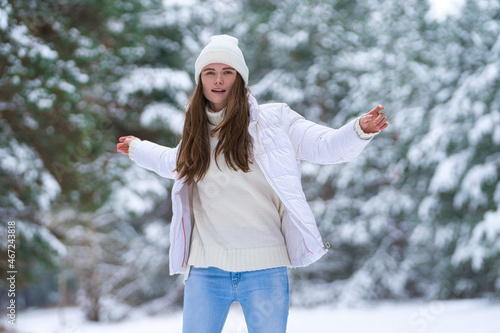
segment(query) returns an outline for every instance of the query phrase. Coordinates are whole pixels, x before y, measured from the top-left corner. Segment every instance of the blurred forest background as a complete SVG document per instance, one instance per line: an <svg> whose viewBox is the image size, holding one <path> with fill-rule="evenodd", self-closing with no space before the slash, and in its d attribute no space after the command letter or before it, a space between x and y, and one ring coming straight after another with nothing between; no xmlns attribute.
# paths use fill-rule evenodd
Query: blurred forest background
<svg viewBox="0 0 500 333"><path fill-rule="evenodd" d="M193 88L194 61L210 35L224 33L238 37L250 70L250 88L260 102L283 101L307 118L334 128L382 103L390 120L390 128L376 137L358 159L345 165L321 166L303 163L303 185L324 238L332 247L326 256L308 268L291 270L293 306L311 306L334 302L345 304L384 299L500 298L500 31L500 3L496 0L466 0L451 16L434 17L427 0L243 0L239 1L83 0L0 0L0 240L0 290L6 290L7 221L17 222L17 303L19 307L79 305L91 321L121 320L138 306L152 314L180 308L182 302L182 277L168 275L168 259L171 182L138 167L115 150L118 137L129 134L173 147L179 140L184 107ZM0 293L1 304L6 304L7 292Z"/></svg>

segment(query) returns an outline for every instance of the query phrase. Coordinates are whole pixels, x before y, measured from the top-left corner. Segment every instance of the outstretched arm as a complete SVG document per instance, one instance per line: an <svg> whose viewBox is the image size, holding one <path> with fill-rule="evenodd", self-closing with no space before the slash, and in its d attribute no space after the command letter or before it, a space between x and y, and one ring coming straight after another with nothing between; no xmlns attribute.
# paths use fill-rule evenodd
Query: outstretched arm
<svg viewBox="0 0 500 333"><path fill-rule="evenodd" d="M352 160L358 156L374 135L387 127L387 117L382 112L383 106L379 105L366 114L352 121L338 129L334 129L317 124L307 120L292 110L285 104L282 110L285 121L285 125L298 159L320 164L326 164L341 163Z"/></svg>
<svg viewBox="0 0 500 333"><path fill-rule="evenodd" d="M135 161L136 164L144 168L155 172L161 176L167 178L175 179L177 176L177 172L175 171L176 165L176 158L177 148L171 148L162 146L148 141L144 141L132 136L119 137L119 142L117 145L117 151L129 156L131 160Z"/></svg>

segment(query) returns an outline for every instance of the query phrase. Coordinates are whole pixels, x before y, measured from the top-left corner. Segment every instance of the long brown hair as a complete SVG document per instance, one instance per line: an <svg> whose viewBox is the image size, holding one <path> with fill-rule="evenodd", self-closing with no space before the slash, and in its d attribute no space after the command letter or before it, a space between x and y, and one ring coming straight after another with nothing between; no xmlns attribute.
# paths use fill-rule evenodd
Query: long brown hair
<svg viewBox="0 0 500 333"><path fill-rule="evenodd" d="M249 165L252 157L252 147L250 135L248 131L249 118L248 90L239 72L228 97L227 107L223 121L211 131L208 131L208 117L206 113L206 108L210 104L203 94L201 78L190 101L186 115L182 136L176 163L176 169L179 178L185 178L185 183L189 184L202 180L210 166L210 149L209 136L215 136L219 130L219 139L214 151L214 158L218 167L217 156L222 153L228 166L235 171L239 169L245 172L250 171Z"/></svg>

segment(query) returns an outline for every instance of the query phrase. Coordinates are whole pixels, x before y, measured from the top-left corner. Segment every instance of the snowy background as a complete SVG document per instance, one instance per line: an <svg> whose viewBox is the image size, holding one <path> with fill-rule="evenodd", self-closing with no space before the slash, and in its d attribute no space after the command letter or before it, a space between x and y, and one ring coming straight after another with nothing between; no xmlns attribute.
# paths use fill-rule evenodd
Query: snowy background
<svg viewBox="0 0 500 333"><path fill-rule="evenodd" d="M480 332L498 331L500 263L500 3L496 0L427 1L423 0L328 0L190 1L134 0L74 1L0 0L0 217L0 239L7 239L7 221L17 222L17 300L20 332L98 332L157 326L171 332L179 331L183 286L180 278L168 276L168 259L171 182L135 166L114 151L118 137L129 134L170 146L177 145L185 106L194 86L193 61L212 34L226 33L238 37L250 71L250 89L261 103L283 101L307 118L327 126L337 127L382 103L390 120L390 128L378 135L358 159L345 165L323 166L303 163L303 186L325 241L333 245L326 256L310 267L291 271L292 303L290 330L303 331L306 323L328 328L406 332L437 332L449 327L455 332L469 332L474 322ZM0 260L0 304L7 304L6 259ZM228 323L228 331L241 331L241 314L235 309ZM7 258L6 242L0 242L0 258ZM55 307L68 308L62 320Z"/></svg>
<svg viewBox="0 0 500 333"><path fill-rule="evenodd" d="M498 315L500 308L500 304L477 300L467 300L465 301L442 301L427 303L412 302L408 303L379 303L369 306L360 306L353 308L340 308L332 306L323 306L312 309L291 308L287 332L292 333L315 332L332 332L343 333L362 332L383 333L415 333L419 332L436 333L448 332L461 333L479 332L484 333L494 333L500 330L500 319ZM18 331L24 333L95 333L99 332L114 333L134 333L140 331L145 331L151 333L180 333L182 329L182 313L174 313L152 317L135 312L134 317L120 323L97 324L85 322L81 313L78 309L69 308L62 312L55 310L31 310L22 314ZM224 328L223 333L247 333L244 317L240 307L235 303L230 312Z"/></svg>

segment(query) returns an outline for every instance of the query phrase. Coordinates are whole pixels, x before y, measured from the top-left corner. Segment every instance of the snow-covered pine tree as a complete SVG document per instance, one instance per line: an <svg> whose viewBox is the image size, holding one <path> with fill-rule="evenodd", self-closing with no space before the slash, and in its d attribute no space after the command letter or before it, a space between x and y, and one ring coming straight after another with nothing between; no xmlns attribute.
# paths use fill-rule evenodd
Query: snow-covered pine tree
<svg viewBox="0 0 500 333"><path fill-rule="evenodd" d="M177 124L161 118L161 114L170 114L185 103L187 90L191 90L191 82L182 70L183 38L176 25L169 21L162 1L86 1L72 2L27 0L14 2L0 1L0 33L2 37L0 91L2 161L0 167L2 190L0 194L2 220L16 220L23 255L18 262L26 280L19 281L19 291L27 305L47 305L64 299L65 295L57 295L58 276L69 278L67 291L71 294L76 285L87 305L87 319L95 320L119 317L120 313L110 313L118 303L128 306L136 306L147 300L167 295L172 282L164 282L169 260L165 250L152 240L149 225L155 225L162 220L166 229L169 218L168 183L134 168L128 159L116 153L115 146L118 136L130 134L168 144L175 141ZM129 248L137 239L143 239L145 246ZM141 260L131 260L131 250ZM34 300L28 295L39 295Z"/></svg>
<svg viewBox="0 0 500 333"><path fill-rule="evenodd" d="M431 173L426 182L422 180L426 187L426 194L418 208L420 223L412 238L412 246L427 253L431 259L420 266L431 279L430 283L434 288L429 290L432 297L474 297L494 294L500 284L499 263L500 250L497 244L500 234L499 194L500 166L500 91L500 26L499 22L500 6L497 1L467 1L460 18L450 18L440 26L439 33L441 50L436 68L441 75L435 78L441 87L435 96L436 102L429 113L429 125L427 133L414 142L407 154L412 167Z"/></svg>

